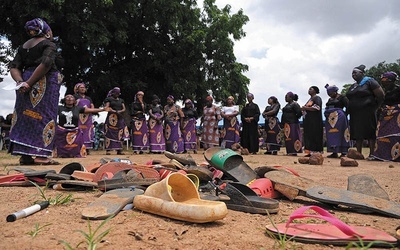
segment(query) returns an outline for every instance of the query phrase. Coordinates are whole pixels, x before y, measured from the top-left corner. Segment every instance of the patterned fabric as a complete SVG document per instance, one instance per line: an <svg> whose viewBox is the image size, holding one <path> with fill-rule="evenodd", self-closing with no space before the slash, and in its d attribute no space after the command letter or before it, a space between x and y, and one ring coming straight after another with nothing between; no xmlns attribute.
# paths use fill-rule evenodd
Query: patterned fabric
<svg viewBox="0 0 400 250"><path fill-rule="evenodd" d="M280 133L281 129L279 123L279 119L276 117L267 117L265 120L266 141L267 147L267 151L270 152L275 151L279 151L281 146L281 135Z"/></svg>
<svg viewBox="0 0 400 250"><path fill-rule="evenodd" d="M83 134L83 138L86 149L91 149L93 148L94 136L94 128L93 123L92 114L88 114L82 113L79 116L79 126ZM76 94L77 106L82 107L86 107L90 108L92 103L91 99L89 98L82 98L81 96L77 95Z"/></svg>
<svg viewBox="0 0 400 250"><path fill-rule="evenodd" d="M28 93L24 93L16 92L16 101L13 116L12 126L10 132L10 140L12 144L9 151L13 155L29 155L43 157L51 156L52 152L56 127L56 123L61 77L59 71L50 71L44 77L34 84ZM29 68L23 72L23 79L27 80L32 74L35 68Z"/></svg>
<svg viewBox="0 0 400 250"><path fill-rule="evenodd" d="M191 119L185 120L183 122L183 128L182 132L184 140L184 147L185 151L197 151L197 145L196 126L196 119L194 118L189 118Z"/></svg>
<svg viewBox="0 0 400 250"><path fill-rule="evenodd" d="M150 151L153 152L164 152L166 148L165 141L164 132L164 128L162 122L157 122L157 120L152 118L150 118L148 122L149 132L149 137ZM160 114L153 114L154 116L159 117L162 115Z"/></svg>
<svg viewBox="0 0 400 250"><path fill-rule="evenodd" d="M205 106L204 108L203 115L203 126L202 141L204 149L207 149L213 147L218 147L219 145L219 140L218 121L222 119L221 114L220 108L214 105L210 107Z"/></svg>
<svg viewBox="0 0 400 250"><path fill-rule="evenodd" d="M284 129L285 141L286 151L288 155L293 154L302 153L302 148L301 135L300 124L296 123L292 123L292 124L285 123L284 125Z"/></svg>
<svg viewBox="0 0 400 250"><path fill-rule="evenodd" d="M166 141L166 150L173 153L182 153L184 150L184 142L182 136L182 134L180 128L180 116L179 114L180 108L178 105L174 104L172 105L167 105L164 107L165 119L165 129L164 133Z"/></svg>
<svg viewBox="0 0 400 250"><path fill-rule="evenodd" d="M341 108L326 108L324 115L325 115L326 119L325 125L327 144L327 152L340 153L346 154L350 146L350 139L349 124L347 118L347 116Z"/></svg>
<svg viewBox="0 0 400 250"><path fill-rule="evenodd" d="M53 153L54 157L67 158L77 158L86 157L86 147L83 140L83 135L82 131L78 128L71 129L67 129L60 126L56 126L55 148Z"/></svg>
<svg viewBox="0 0 400 250"><path fill-rule="evenodd" d="M233 144L241 142L240 141L240 125L238 120L236 116L234 117L230 117L230 119L224 118L223 122L223 126L222 133L223 140L221 144L221 147L226 148L231 148ZM235 111L239 112L239 107L235 105L233 106L226 106L222 107L222 112L227 115L233 114L234 110Z"/></svg>
<svg viewBox="0 0 400 250"><path fill-rule="evenodd" d="M149 141L148 128L147 123L145 118L142 118L138 119L132 119L132 147L134 151L148 151L149 149Z"/></svg>

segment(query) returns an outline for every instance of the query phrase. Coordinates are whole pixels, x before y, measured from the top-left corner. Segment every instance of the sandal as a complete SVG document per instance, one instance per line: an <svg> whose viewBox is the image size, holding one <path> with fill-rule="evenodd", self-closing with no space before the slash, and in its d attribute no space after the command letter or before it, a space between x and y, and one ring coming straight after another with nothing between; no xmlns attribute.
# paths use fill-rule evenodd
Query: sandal
<svg viewBox="0 0 400 250"><path fill-rule="evenodd" d="M37 165L60 165L60 163L54 160L46 158L42 161L43 160L38 160L38 159L37 157L34 161L34 164Z"/></svg>
<svg viewBox="0 0 400 250"><path fill-rule="evenodd" d="M35 163L33 158L29 155L22 155L19 160L19 164L22 165L34 165Z"/></svg>
<svg viewBox="0 0 400 250"><path fill-rule="evenodd" d="M376 160L374 156L370 155L365 159L368 161L375 161Z"/></svg>

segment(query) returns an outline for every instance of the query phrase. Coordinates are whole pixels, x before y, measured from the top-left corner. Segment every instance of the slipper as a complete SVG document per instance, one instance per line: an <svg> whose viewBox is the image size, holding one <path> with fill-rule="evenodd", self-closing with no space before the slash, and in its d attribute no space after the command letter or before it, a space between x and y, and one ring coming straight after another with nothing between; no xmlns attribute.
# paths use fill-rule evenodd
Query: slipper
<svg viewBox="0 0 400 250"><path fill-rule="evenodd" d="M42 178L38 177L29 177L31 178L26 177L24 173L20 173L16 174L12 174L3 176L0 176L0 187L11 187L18 186L23 187L34 186L33 182L38 185L42 186L46 184L46 180Z"/></svg>
<svg viewBox="0 0 400 250"><path fill-rule="evenodd" d="M19 162L20 165L35 165L34 159L30 156L24 155L20 157Z"/></svg>
<svg viewBox="0 0 400 250"><path fill-rule="evenodd" d="M226 176L234 181L239 182L245 184L249 183L258 177L257 175L252 168L251 168L243 161L243 157L234 151L230 149L225 149L218 147L208 148L204 154L205 159L210 163L210 165L222 171Z"/></svg>
<svg viewBox="0 0 400 250"><path fill-rule="evenodd" d="M45 177L45 179L54 181L61 180L70 180L72 178L71 175L67 174L57 173L47 173Z"/></svg>
<svg viewBox="0 0 400 250"><path fill-rule="evenodd" d="M380 198L387 200L390 200L389 196L386 192L377 182L372 176L365 174L357 174L348 177L348 183L347 190L372 196Z"/></svg>
<svg viewBox="0 0 400 250"><path fill-rule="evenodd" d="M166 217L179 220L197 223L206 223L222 219L227 215L228 211L225 203L217 201L200 200L199 194L193 182L187 177L179 173L172 173L163 180L148 187L143 195L136 195L133 203L136 209Z"/></svg>
<svg viewBox="0 0 400 250"><path fill-rule="evenodd" d="M273 199L281 197L281 194L275 190L272 183L269 179L265 178L260 178L255 180L249 184L247 185L259 196L265 198L273 198Z"/></svg>
<svg viewBox="0 0 400 250"><path fill-rule="evenodd" d="M232 210L245 212L255 214L260 214L277 213L279 210L279 201L269 198L265 198L258 196L256 192L246 185L236 182L227 182L225 187L222 190L221 186L217 186L218 190L230 198L228 200L221 198L220 200L226 203L227 207Z"/></svg>
<svg viewBox="0 0 400 250"><path fill-rule="evenodd" d="M266 172L273 171L273 170L284 171L289 172L297 176L300 176L296 171L288 167L280 166L262 166L254 169L255 172L257 173L258 177L263 178Z"/></svg>
<svg viewBox="0 0 400 250"><path fill-rule="evenodd" d="M123 169L125 170L121 170L114 174L111 178L98 181L98 188L101 190L108 190L120 188L127 188L133 186L148 186L155 183L160 180L158 179L160 178L143 178L139 173L139 172L134 169Z"/></svg>
<svg viewBox="0 0 400 250"><path fill-rule="evenodd" d="M82 171L86 171L86 170L82 164L78 162L73 162L66 165L60 169L59 173L72 175L73 174L75 170Z"/></svg>
<svg viewBox="0 0 400 250"><path fill-rule="evenodd" d="M270 171L265 174L266 178L269 178L274 184L274 188L290 199L295 199L298 195L307 197L320 202L337 205L344 205L351 208L360 208L400 219L400 205L394 202L372 196L346 190L330 187L322 186L310 180L303 177L299 177L292 174L281 171Z"/></svg>
<svg viewBox="0 0 400 250"><path fill-rule="evenodd" d="M49 159L43 162L42 161L38 161L36 158L34 161L35 166L36 165L60 165L60 163L52 159Z"/></svg>
<svg viewBox="0 0 400 250"><path fill-rule="evenodd" d="M292 239L297 242L316 244L333 245L347 245L351 242L360 242L367 243L374 242L373 247L379 246L386 247L394 247L397 243L397 239L393 237L385 232L370 227L362 226L349 226L325 210L317 206L304 206L294 211L290 217L287 223L267 225L266 228L268 234L274 237L279 237L279 235L286 235L286 237ZM329 222L331 224L294 223L292 223L293 220L300 218L312 218L321 219ZM309 209L313 210L319 214L305 214L303 213Z"/></svg>
<svg viewBox="0 0 400 250"><path fill-rule="evenodd" d="M269 171L264 174L264 176L272 181L274 185L274 189L281 193L290 200L294 200L298 196L306 196L306 190L315 186L320 186L312 180L308 179L308 178L296 176L291 173L284 171Z"/></svg>
<svg viewBox="0 0 400 250"><path fill-rule="evenodd" d="M53 186L53 189L56 190L61 190L70 191L75 190L79 191L82 190L95 189L98 187L97 183L93 182L84 181L74 180L60 180L56 182L55 182Z"/></svg>
<svg viewBox="0 0 400 250"><path fill-rule="evenodd" d="M135 169L143 178L144 179L151 178L160 179L160 176L157 170L153 169L151 166L143 165L135 165L119 162L110 162L103 165L99 168L97 170L93 179L94 182L98 182L103 179L103 175L107 172L114 174L121 170L130 169Z"/></svg>
<svg viewBox="0 0 400 250"><path fill-rule="evenodd" d="M43 178L47 177L45 176L50 173L54 174L57 172L54 170L34 170L36 171L32 171L24 172L24 175L29 178L32 177L36 177Z"/></svg>
<svg viewBox="0 0 400 250"><path fill-rule="evenodd" d="M176 160L185 165L190 165L197 166L197 164L193 158L192 158L190 154L178 154L172 153L168 151L164 151L164 154L167 158Z"/></svg>
<svg viewBox="0 0 400 250"><path fill-rule="evenodd" d="M97 199L82 210L82 218L89 219L106 219L117 214L128 204L133 202L133 198L137 195L143 194L144 192L143 190L135 188L124 188L122 189L115 189L104 193Z"/></svg>

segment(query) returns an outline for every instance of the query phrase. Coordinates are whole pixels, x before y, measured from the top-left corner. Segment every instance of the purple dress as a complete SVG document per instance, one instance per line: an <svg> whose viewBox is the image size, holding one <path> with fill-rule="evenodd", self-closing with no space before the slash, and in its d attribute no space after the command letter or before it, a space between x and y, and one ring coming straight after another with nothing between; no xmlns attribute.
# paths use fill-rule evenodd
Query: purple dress
<svg viewBox="0 0 400 250"><path fill-rule="evenodd" d="M162 113L162 109L161 105L157 104L156 106L152 106L150 110L150 117L148 123L149 131L150 151L156 153L164 152L166 148L166 146L164 134L164 129L162 121L162 119L158 120L154 118L159 118L163 116Z"/></svg>
<svg viewBox="0 0 400 250"><path fill-rule="evenodd" d="M302 153L302 137L300 128L299 119L302 114L300 107L297 102L293 102L288 104L281 110L283 111L282 116L282 124L284 125L284 129L285 141L286 151L288 155L297 155L297 153Z"/></svg>
<svg viewBox="0 0 400 250"><path fill-rule="evenodd" d="M223 139L221 145L221 147L226 148L231 148L233 144L241 142L240 141L240 125L236 115L235 117L231 117L230 119L224 118L223 123L222 135ZM239 106L233 105L235 106L226 106L222 107L221 112L222 112L227 115L233 114L234 111L237 111L239 114Z"/></svg>
<svg viewBox="0 0 400 250"><path fill-rule="evenodd" d="M178 112L180 108L178 105L174 104L172 106L168 105L167 104L164 108L165 118L165 129L164 134L165 132L166 146L166 150L173 153L182 153L184 150L184 144L181 131L180 128L180 117Z"/></svg>
<svg viewBox="0 0 400 250"><path fill-rule="evenodd" d="M106 141L105 139L106 150L122 150L123 146L122 147L122 142L125 138L129 138L129 131L126 125L123 117L121 114L117 113L108 112L105 122L105 135ZM117 111L122 109L122 105L124 102L124 100L120 98L107 97L104 102L105 103L109 102L112 109Z"/></svg>
<svg viewBox="0 0 400 250"><path fill-rule="evenodd" d="M148 128L145 115L146 111L146 105L138 102L134 102L133 104L132 102L132 115L131 113L132 121L131 120L132 128L132 144L133 150L134 152L139 151L148 151L149 149L149 139Z"/></svg>
<svg viewBox="0 0 400 250"><path fill-rule="evenodd" d="M37 82L31 87L30 91L26 93L16 92L16 100L13 115L12 126L10 132L10 140L11 144L9 150L12 155L27 155L43 157L48 157L52 155L54 139L56 128L56 123L60 86L62 77L55 64L56 50L56 45L47 39L40 42L35 46L29 49L19 48L16 56L10 65L10 68L17 68L23 71L23 80L28 80L38 65L42 63L47 66L51 66L51 69Z"/></svg>
<svg viewBox="0 0 400 250"><path fill-rule="evenodd" d="M182 132L184 140L184 147L185 151L190 151L197 152L197 142L196 127L197 113L195 108L183 108L182 110L184 114L182 128L183 126Z"/></svg>
<svg viewBox="0 0 400 250"><path fill-rule="evenodd" d="M93 123L92 114L88 114L82 113L79 116L79 126L81 130L82 130L84 143L86 147L86 149L91 149L93 148L94 136L94 128ZM87 96L83 97L76 93L75 97L77 101L77 106L82 107L86 107L91 108L91 104L93 103L90 97Z"/></svg>

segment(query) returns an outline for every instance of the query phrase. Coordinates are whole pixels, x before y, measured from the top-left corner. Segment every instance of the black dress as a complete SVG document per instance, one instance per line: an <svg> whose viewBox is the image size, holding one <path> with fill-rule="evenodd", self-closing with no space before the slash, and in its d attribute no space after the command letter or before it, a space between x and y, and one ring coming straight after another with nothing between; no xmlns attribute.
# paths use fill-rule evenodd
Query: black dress
<svg viewBox="0 0 400 250"><path fill-rule="evenodd" d="M306 105L306 106L310 107L314 107L318 109L314 111L306 111L303 121L304 135L304 143L305 149L314 152L323 152L323 132L322 109L321 111L322 104L322 100L319 96L315 96L310 98Z"/></svg>
<svg viewBox="0 0 400 250"><path fill-rule="evenodd" d="M379 87L379 83L374 79L370 78L366 83L361 86L359 84L355 83L350 87L346 95L349 101L347 112L350 116L350 137L352 140L375 139L376 137L376 130L377 124L376 111L378 107L373 91Z"/></svg>
<svg viewBox="0 0 400 250"><path fill-rule="evenodd" d="M257 153L259 150L259 142L258 123L260 115L260 110L257 104L253 103L249 103L242 109L241 114L241 118L243 129L242 127L241 142L242 147L249 149L249 153ZM249 117L253 117L254 119L249 123L245 121L246 120L244 119Z"/></svg>

